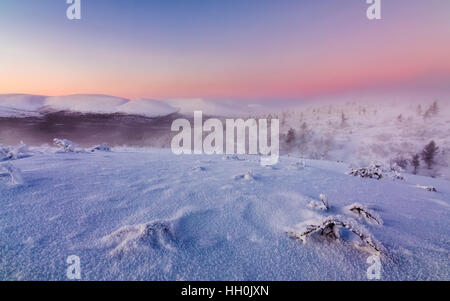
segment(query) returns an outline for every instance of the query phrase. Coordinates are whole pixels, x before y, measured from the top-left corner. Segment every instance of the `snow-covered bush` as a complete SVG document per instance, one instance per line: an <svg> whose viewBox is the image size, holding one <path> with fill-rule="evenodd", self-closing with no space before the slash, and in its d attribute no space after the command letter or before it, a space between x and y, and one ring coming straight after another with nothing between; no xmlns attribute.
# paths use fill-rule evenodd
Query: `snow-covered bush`
<svg viewBox="0 0 450 301"><path fill-rule="evenodd" d="M28 146L21 141L19 145L7 147L0 145L0 161L13 160L24 158L30 156L31 154L29 150Z"/></svg>
<svg viewBox="0 0 450 301"><path fill-rule="evenodd" d="M317 223L308 225L299 233L295 231L288 231L287 233L291 238L300 240L305 243L309 237L316 235L329 239L336 240L340 240L340 229L343 228L356 235L365 246L369 247L370 250L377 253L382 253L384 249L382 245L371 235L371 233L352 219L349 219L339 215L335 216L330 216Z"/></svg>
<svg viewBox="0 0 450 301"><path fill-rule="evenodd" d="M196 166L191 169L194 171L206 171L206 168L202 166Z"/></svg>
<svg viewBox="0 0 450 301"><path fill-rule="evenodd" d="M379 225L383 225L383 221L379 215L366 207L363 205L359 203L355 203L346 207L346 209L352 213L355 216L360 219L364 219L370 223L375 223Z"/></svg>
<svg viewBox="0 0 450 301"><path fill-rule="evenodd" d="M391 170L388 174L389 177L395 180L404 180L404 178L401 174L401 173L395 170Z"/></svg>
<svg viewBox="0 0 450 301"><path fill-rule="evenodd" d="M306 161L303 159L301 159L301 160L297 162L291 163L289 168L292 169L298 169L300 170L305 168L306 166Z"/></svg>
<svg viewBox="0 0 450 301"><path fill-rule="evenodd" d="M425 186L417 185L417 187L428 191L431 192L437 192L437 189L435 187L429 186Z"/></svg>
<svg viewBox="0 0 450 301"><path fill-rule="evenodd" d="M312 200L308 205L310 208L320 210L327 211L330 207L326 197L324 194L320 194L320 201Z"/></svg>
<svg viewBox="0 0 450 301"><path fill-rule="evenodd" d="M234 176L234 177L235 180L239 179L250 180L255 180L255 177L252 172L248 171L244 174Z"/></svg>
<svg viewBox="0 0 450 301"><path fill-rule="evenodd" d="M20 169L16 167L10 163L4 163L0 165L0 175L5 175L5 174L10 177L10 183L13 184L18 185L23 184L23 180Z"/></svg>
<svg viewBox="0 0 450 301"><path fill-rule="evenodd" d="M78 145L73 142L69 140L65 139L62 139L56 138L53 140L54 144L54 145L58 146L62 152L75 152L77 146Z"/></svg>
<svg viewBox="0 0 450 301"><path fill-rule="evenodd" d="M383 174L382 170L381 165L377 164L372 164L368 167L362 168L357 169L353 168L348 172L349 175L358 176L364 178L372 178L377 179L379 180L383 178Z"/></svg>
<svg viewBox="0 0 450 301"><path fill-rule="evenodd" d="M98 145L92 148L90 151L93 152L99 151L104 152L110 152L111 150L111 149L108 144L103 143L103 144Z"/></svg>
<svg viewBox="0 0 450 301"><path fill-rule="evenodd" d="M227 156L223 156L222 159L225 160L230 160L243 161L246 159L243 159L236 155L225 155Z"/></svg>

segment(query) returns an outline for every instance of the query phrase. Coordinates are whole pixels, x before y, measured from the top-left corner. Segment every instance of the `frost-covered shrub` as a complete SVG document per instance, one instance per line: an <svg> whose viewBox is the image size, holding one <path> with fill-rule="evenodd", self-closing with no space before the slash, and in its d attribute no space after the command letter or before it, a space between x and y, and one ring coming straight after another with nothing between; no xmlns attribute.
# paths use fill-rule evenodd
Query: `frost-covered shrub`
<svg viewBox="0 0 450 301"><path fill-rule="evenodd" d="M222 159L225 160L230 160L243 161L246 159L243 159L236 155L225 155L227 156L223 156Z"/></svg>
<svg viewBox="0 0 450 301"><path fill-rule="evenodd" d="M364 219L368 221L370 223L375 223L379 225L383 225L383 221L379 215L366 207L363 205L359 203L354 203L354 204L347 206L346 209L352 213L355 216L360 219Z"/></svg>
<svg viewBox="0 0 450 301"><path fill-rule="evenodd" d="M310 208L320 210L327 211L330 207L326 197L324 194L320 194L320 201L312 200L308 205Z"/></svg>
<svg viewBox="0 0 450 301"><path fill-rule="evenodd" d="M295 162L290 164L290 169L297 169L302 170L300 169L305 169L306 165L306 161L303 159L299 160L301 161Z"/></svg>
<svg viewBox="0 0 450 301"><path fill-rule="evenodd" d="M10 177L10 183L17 185L23 184L23 180L20 169L14 166L10 163L4 163L0 165L0 175L5 175L5 174Z"/></svg>
<svg viewBox="0 0 450 301"><path fill-rule="evenodd" d="M370 250L377 253L382 253L384 249L382 245L371 235L371 233L352 219L349 219L339 215L335 216L330 216L322 220L321 222L307 225L300 233L292 231L286 232L291 238L300 240L305 243L309 237L316 235L329 239L336 240L340 240L340 229L342 228L356 235L365 246L369 247Z"/></svg>
<svg viewBox="0 0 450 301"><path fill-rule="evenodd" d="M62 152L75 152L77 146L78 145L73 142L69 140L65 139L62 139L56 138L54 140L53 139L54 145L58 146Z"/></svg>
<svg viewBox="0 0 450 301"><path fill-rule="evenodd" d="M372 164L368 167L366 167L357 169L353 168L349 171L348 175L358 176L364 178L372 178L377 179L379 180L383 178L383 174L382 170L381 165L377 164Z"/></svg>
<svg viewBox="0 0 450 301"><path fill-rule="evenodd" d="M101 144L96 146L91 149L91 152L101 151L102 152L110 152L111 150L111 149L108 145L104 143L105 144Z"/></svg>
<svg viewBox="0 0 450 301"><path fill-rule="evenodd" d="M14 146L9 146L7 147L0 145L0 161L13 160L29 157L31 154L29 150L28 146L21 141L20 145Z"/></svg>
<svg viewBox="0 0 450 301"><path fill-rule="evenodd" d="M248 171L244 174L234 176L235 181L236 180L239 179L250 180L248 181L252 180L255 180L255 177L252 172Z"/></svg>
<svg viewBox="0 0 450 301"><path fill-rule="evenodd" d="M417 185L417 187L428 191L431 192L437 192L437 189L435 187L429 186L425 186Z"/></svg>
<svg viewBox="0 0 450 301"><path fill-rule="evenodd" d="M144 248L159 248L172 249L175 242L175 235L172 222L168 221L159 220L143 224L125 226L119 229L107 236L103 237L103 242L109 245L113 248L110 254L116 256L121 256L134 249Z"/></svg>
<svg viewBox="0 0 450 301"><path fill-rule="evenodd" d="M404 180L404 178L399 171L393 170L392 170L386 175L388 175L390 179L391 178L395 180Z"/></svg>

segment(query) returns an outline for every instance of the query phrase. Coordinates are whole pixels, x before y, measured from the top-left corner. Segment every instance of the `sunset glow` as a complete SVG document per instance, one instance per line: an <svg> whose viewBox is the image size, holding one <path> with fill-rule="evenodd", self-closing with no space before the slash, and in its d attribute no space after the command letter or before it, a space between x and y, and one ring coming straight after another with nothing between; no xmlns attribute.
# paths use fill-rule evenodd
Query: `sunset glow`
<svg viewBox="0 0 450 301"><path fill-rule="evenodd" d="M0 93L23 93L49 95L88 93L107 94L133 98L205 97L210 98L295 98L366 89L426 89L431 88L448 89L450 76L450 2L435 0L426 1L410 0L383 1L383 20L369 21L364 13L368 5L362 0L351 0L343 6L341 1L250 1L105 1L83 1L83 19L78 21L69 21L65 16L66 1L53 0L33 1L0 1Z"/></svg>

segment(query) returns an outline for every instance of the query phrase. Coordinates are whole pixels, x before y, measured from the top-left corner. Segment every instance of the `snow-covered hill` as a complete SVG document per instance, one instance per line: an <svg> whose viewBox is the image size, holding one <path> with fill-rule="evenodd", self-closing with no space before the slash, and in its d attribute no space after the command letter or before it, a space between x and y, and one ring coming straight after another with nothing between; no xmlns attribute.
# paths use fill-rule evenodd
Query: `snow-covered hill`
<svg viewBox="0 0 450 301"><path fill-rule="evenodd" d="M0 117L17 117L38 116L50 112L64 111L88 114L123 114L138 115L153 118L153 117L166 116L176 112L177 108L171 106L165 103L159 101L146 99L134 100L123 98L104 95L83 95L51 96L52 97L19 94L8 94L4 95L0 95Z"/></svg>
<svg viewBox="0 0 450 301"><path fill-rule="evenodd" d="M340 240L325 239L319 235L303 243L290 237L287 233L300 232L303 226L318 223L328 216L352 221L357 229L365 232L383 248L381 259L383 280L450 280L449 234L450 208L450 182L443 180L405 174L405 180L396 180L387 176L379 180L349 176L347 164L326 161L302 160L294 157L281 156L279 164L272 168L261 167L256 156L175 156L169 150L151 149L116 149L112 152L60 153L47 149L33 149L30 156L7 162L17 170L2 169L0 179L0 280L66 280L67 256L79 255L83 280L330 280L366 279L367 259L374 251L358 246L363 242L349 231L342 228ZM359 219L346 206L358 202L384 221L381 226L363 218ZM319 194L325 194L331 209L321 210L310 204L320 203ZM22 184L12 182L10 173L18 173L21 169ZM435 187L437 192L427 191L418 185Z"/></svg>

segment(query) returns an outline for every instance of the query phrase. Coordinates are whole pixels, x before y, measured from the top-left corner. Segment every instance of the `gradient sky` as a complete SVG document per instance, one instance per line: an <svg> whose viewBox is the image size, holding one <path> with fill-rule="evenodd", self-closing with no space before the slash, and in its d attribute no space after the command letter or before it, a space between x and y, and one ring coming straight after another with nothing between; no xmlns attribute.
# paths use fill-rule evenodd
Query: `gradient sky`
<svg viewBox="0 0 450 301"><path fill-rule="evenodd" d="M382 21L369 21L366 17L366 0L143 0L82 0L82 21L66 20L66 0L0 0L0 93L25 93L47 95L59 95L83 93L107 94L132 98L165 98L184 97L260 99L303 98L350 91L404 89L417 90L450 89L450 0L382 0Z"/></svg>

